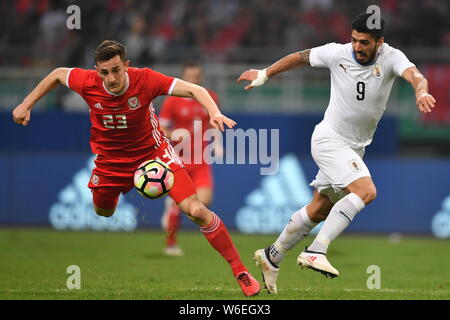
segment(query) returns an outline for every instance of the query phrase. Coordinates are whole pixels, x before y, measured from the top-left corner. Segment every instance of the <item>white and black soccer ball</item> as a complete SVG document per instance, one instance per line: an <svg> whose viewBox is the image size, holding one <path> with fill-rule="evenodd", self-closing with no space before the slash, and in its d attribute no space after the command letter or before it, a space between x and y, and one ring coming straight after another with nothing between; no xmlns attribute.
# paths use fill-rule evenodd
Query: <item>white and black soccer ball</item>
<svg viewBox="0 0 450 320"><path fill-rule="evenodd" d="M167 164L159 160L149 160L142 163L136 170L134 176L134 183L135 187L140 194L146 198L155 199L165 196L172 188L174 184L174 174Z"/></svg>

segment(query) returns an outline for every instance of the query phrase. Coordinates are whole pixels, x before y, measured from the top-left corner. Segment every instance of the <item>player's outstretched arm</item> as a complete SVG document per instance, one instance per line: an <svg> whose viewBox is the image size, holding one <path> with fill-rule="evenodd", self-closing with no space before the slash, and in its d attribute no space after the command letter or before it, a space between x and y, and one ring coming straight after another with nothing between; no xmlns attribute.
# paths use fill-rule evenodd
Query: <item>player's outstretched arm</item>
<svg viewBox="0 0 450 320"><path fill-rule="evenodd" d="M185 97L194 98L198 101L208 110L210 117L210 124L215 128L224 131L224 124L229 128L235 127L236 123L235 121L227 117L222 114L214 100L210 95L206 89L198 85L179 79L178 78L172 92L173 96Z"/></svg>
<svg viewBox="0 0 450 320"><path fill-rule="evenodd" d="M309 59L310 53L310 49L290 54L284 57L265 69L261 70L252 69L248 70L241 74L237 80L238 84L242 81L250 81L251 83L243 88L247 90L263 85L267 80L277 74L287 71L291 70L298 67L310 65L310 61Z"/></svg>
<svg viewBox="0 0 450 320"><path fill-rule="evenodd" d="M420 72L416 67L410 67L403 72L402 77L411 84L415 91L416 97L416 104L420 112L426 113L431 112L435 105L436 101L433 96L428 93L428 81Z"/></svg>
<svg viewBox="0 0 450 320"><path fill-rule="evenodd" d="M15 123L20 124L27 126L30 120L31 110L35 103L49 92L60 84L66 85L66 80L69 68L57 68L44 78L24 100L22 103L13 110L13 119Z"/></svg>

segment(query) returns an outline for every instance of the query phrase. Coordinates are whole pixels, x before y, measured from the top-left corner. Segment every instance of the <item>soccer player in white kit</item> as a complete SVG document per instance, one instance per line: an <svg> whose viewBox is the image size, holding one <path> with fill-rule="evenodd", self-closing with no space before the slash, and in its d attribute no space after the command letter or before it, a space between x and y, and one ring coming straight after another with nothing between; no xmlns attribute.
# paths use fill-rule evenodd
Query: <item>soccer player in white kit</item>
<svg viewBox="0 0 450 320"><path fill-rule="evenodd" d="M383 113L395 78L401 77L408 81L415 90L417 108L423 113L431 112L436 101L428 92L427 80L401 51L384 43L384 21L382 17L379 29L369 29L367 21L371 14L364 13L357 16L352 23L351 42L346 44L331 43L318 47L290 54L263 70L250 69L241 74L237 81L252 81L244 88L248 90L263 85L268 79L279 73L303 66L321 67L330 69L331 79L330 101L322 121L316 126L311 139L311 152L314 160L320 169L311 185L315 189L312 201L291 216L290 220L275 242L266 248L255 251L256 264L261 269L266 287L269 293L277 294L276 282L280 263L286 253L306 237L317 224L324 220L323 225L312 244L299 254L296 264L319 272L328 277L335 277L339 275L338 270L331 265L326 256L328 245L340 235L362 209L376 198L376 189L369 170L363 160L365 147L371 143L374 132Z"/></svg>

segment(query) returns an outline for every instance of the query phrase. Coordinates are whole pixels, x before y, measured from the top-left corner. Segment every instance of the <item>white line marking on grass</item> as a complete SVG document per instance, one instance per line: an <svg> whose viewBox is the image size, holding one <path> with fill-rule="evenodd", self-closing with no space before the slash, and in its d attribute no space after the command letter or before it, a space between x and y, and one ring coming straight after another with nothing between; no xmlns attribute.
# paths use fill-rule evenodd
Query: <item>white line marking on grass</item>
<svg viewBox="0 0 450 320"><path fill-rule="evenodd" d="M68 289L22 289L24 290L16 289L0 289L0 293L56 293L68 293L72 291ZM177 288L171 289L171 291L186 292L190 291L192 292L211 291L209 290L215 291L234 292L238 292L241 290L238 288L232 288L212 287L214 288L208 287L196 287L192 288ZM88 288L82 290L85 292L109 292L112 290L108 288ZM146 289L142 288L137 290L136 288L132 290L139 293L146 293L157 292L160 290L150 288ZM126 291L132 289L120 288L114 289L118 292Z"/></svg>
<svg viewBox="0 0 450 320"><path fill-rule="evenodd" d="M417 293L421 292L438 293L450 293L450 290L443 290L423 289L413 289L409 290L395 289L375 289L377 290L365 289L345 288L342 290L349 292L354 292L352 291L361 292L381 292L402 293Z"/></svg>
<svg viewBox="0 0 450 320"><path fill-rule="evenodd" d="M361 288L327 288L331 291L335 291L358 292L367 292L394 293L450 293L450 290L443 290L423 289L412 289L408 290L396 289L378 289L374 290ZM309 287L307 288L292 288L287 290L292 291L299 291L306 292L316 291L319 289L313 289ZM325 289L322 286L321 289Z"/></svg>

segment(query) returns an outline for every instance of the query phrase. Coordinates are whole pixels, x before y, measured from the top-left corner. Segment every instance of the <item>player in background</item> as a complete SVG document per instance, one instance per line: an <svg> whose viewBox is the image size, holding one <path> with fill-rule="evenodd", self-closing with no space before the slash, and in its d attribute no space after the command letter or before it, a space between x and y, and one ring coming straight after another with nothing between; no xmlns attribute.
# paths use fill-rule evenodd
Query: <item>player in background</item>
<svg viewBox="0 0 450 320"><path fill-rule="evenodd" d="M201 163L194 163L194 152L199 152L203 155L203 150L208 142L201 140L201 148L195 146L198 142L194 140L194 137L203 137L206 130L210 129L208 112L196 99L183 97L176 97L172 96L166 98L161 108L159 115L159 120L161 128L172 141L172 144L177 142L180 137L176 134L177 137L172 137L172 132L180 133L182 140L189 139L191 147L191 151L189 159L183 159L184 165L196 188L198 198L201 203L208 207L211 203L213 198L213 180L212 167L201 157ZM183 251L177 244L177 235L180 225L181 216L179 208L171 198L167 198L165 202L165 210L161 220L162 226L167 234L166 241L165 254L173 256L179 256L183 255ZM193 62L185 64L182 68L181 73L181 79L198 85L202 85L204 75L202 66ZM211 90L207 90L216 103L219 104L217 94ZM215 148L215 152L220 152L222 146L216 143Z"/></svg>
<svg viewBox="0 0 450 320"><path fill-rule="evenodd" d="M151 101L158 96L169 95L195 98L208 110L211 126L223 131L226 126L232 128L236 123L222 114L214 101L204 88L194 84L162 74L148 68L139 69L130 67L130 61L126 59L126 49L120 42L105 40L95 49L95 70L88 70L77 68L58 68L45 77L13 112L13 119L17 124L28 125L30 121L31 110L36 102L60 84L64 85L81 95L89 106L91 125L91 149L97 156L91 178L88 185L92 192L94 208L97 214L106 217L113 215L121 193L128 193L134 187L133 176L138 165L146 160L157 159L164 161L173 170L175 177L175 183L169 195L187 215L200 229L210 244L230 265L233 273L245 296L251 296L259 293L260 285L248 272L242 261L224 224L216 214L205 207L198 199L193 183L160 127Z"/></svg>
<svg viewBox="0 0 450 320"><path fill-rule="evenodd" d="M311 139L311 154L319 169L318 173L311 185L315 189L312 201L292 215L287 225L274 243L255 252L255 259L262 272L267 290L271 293L277 293L276 282L280 263L287 252L304 239L319 222L325 221L311 245L298 255L297 264L322 273L327 276L335 277L340 274L329 262L326 255L330 243L340 235L362 209L376 198L376 188L369 171L363 160L365 147L370 144L378 123L384 111L395 77L402 77L411 84L415 91L417 106L420 112L431 112L436 101L428 92L428 83L426 79L401 51L384 43L384 21L381 17L379 29L369 29L367 21L372 14L363 13L357 16L352 23L351 42L346 44L331 43L318 47L290 54L263 70L249 70L240 75L237 81L252 81L244 88L248 90L263 85L268 79L280 73L300 67L307 66L329 68L331 76L331 87L330 100L322 121L316 126Z"/></svg>

